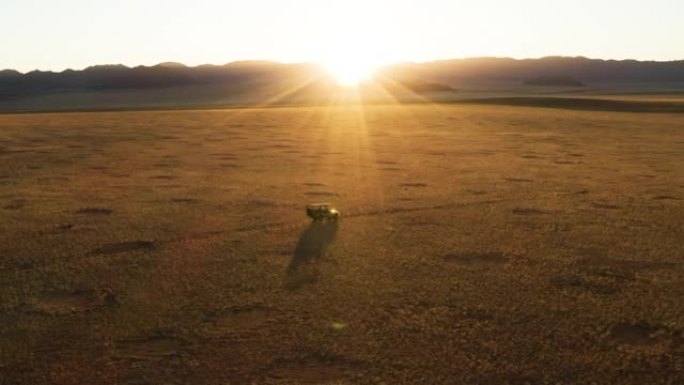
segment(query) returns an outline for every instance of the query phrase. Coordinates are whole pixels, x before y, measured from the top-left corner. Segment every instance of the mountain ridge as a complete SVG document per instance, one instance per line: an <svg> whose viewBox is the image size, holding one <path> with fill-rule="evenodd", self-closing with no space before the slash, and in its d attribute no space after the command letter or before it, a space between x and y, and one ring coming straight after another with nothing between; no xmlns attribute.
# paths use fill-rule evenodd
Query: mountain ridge
<svg viewBox="0 0 684 385"><path fill-rule="evenodd" d="M678 60L666 60L662 61L656 60L616 59L598 59L581 56L562 56L552 55L538 58L519 58L488 56L432 60L433 61L402 61L383 66L382 68L400 66L439 66L489 62L510 63L545 63L563 61L561 62L590 63L660 65L684 65L684 59ZM0 74L9 73L24 75L36 72L58 74L71 71L76 72L95 69L128 69L161 67L166 68L175 68L194 69L208 67L225 67L251 65L280 65L284 66L297 65L318 65L313 62L300 62L288 63L266 60L239 60L221 64L207 63L191 66L180 62L166 61L151 65L144 65L128 66L120 63L116 64L96 64L80 69L69 68L59 71L35 69L31 71L23 72L10 68L0 69Z"/></svg>
<svg viewBox="0 0 684 385"><path fill-rule="evenodd" d="M47 109L59 106L74 108L121 106L155 106L160 104L176 106L259 104L276 100L283 104L297 101L313 103L330 97L336 87L334 78L320 65L312 63L283 63L261 60L247 60L217 65L208 64L190 67L178 62L165 62L150 66L129 67L122 64L94 65L81 70L66 70L61 72L33 71L24 74L11 70L0 70L0 109L8 110L41 108ZM365 95L399 94L433 95L442 100L460 99L483 96L483 90L494 96L509 95L515 90L526 92L544 92L558 90L565 92L589 92L593 89L628 88L634 85L652 90L684 93L684 60L670 61L607 60L578 57L551 56L539 59L485 58L454 59L417 63L406 62L389 65L377 70L373 78L361 84Z"/></svg>

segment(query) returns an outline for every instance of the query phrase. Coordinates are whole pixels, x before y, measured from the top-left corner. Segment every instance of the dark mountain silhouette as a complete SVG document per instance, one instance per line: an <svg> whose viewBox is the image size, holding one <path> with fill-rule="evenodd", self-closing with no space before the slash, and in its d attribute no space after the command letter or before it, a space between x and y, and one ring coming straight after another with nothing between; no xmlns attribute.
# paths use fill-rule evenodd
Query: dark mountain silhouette
<svg viewBox="0 0 684 385"><path fill-rule="evenodd" d="M545 57L547 58L518 60L507 58L474 58L439 61L419 64L413 63L398 64L385 69L399 76L407 74L429 80L446 83L452 83L462 81L506 81L521 82L528 79L544 77L568 77L584 83L640 83L663 82L684 82L684 60L665 62L625 60L620 61L591 59L580 57Z"/></svg>
<svg viewBox="0 0 684 385"><path fill-rule="evenodd" d="M80 71L68 70L58 73L37 71L21 74L15 71L3 71L0 77L0 97L8 98L58 92L73 91L137 89L157 88L196 85L210 85L225 84L238 85L252 82L265 83L307 77L322 70L314 66L302 64L289 65L267 62L237 62L220 66L204 65L196 67L188 67L178 63L162 63L151 67L141 66L131 68L121 65L102 65L92 66Z"/></svg>
<svg viewBox="0 0 684 385"><path fill-rule="evenodd" d="M242 61L221 65L204 65L189 67L181 63L167 62L151 66L128 67L120 64L91 66L82 70L66 70L58 73L54 72L34 71L23 74L13 70L0 70L0 110L74 109L152 107L212 106L270 103L274 100L285 103L315 102L327 99L336 87L333 79L318 65L305 63L285 64L267 61ZM449 93L461 99L467 97L468 84L494 84L522 86L526 84L563 87L647 84L655 89L684 90L684 60L665 62L625 60L601 60L578 57L547 57L542 59L477 58L449 60L420 63L401 63L381 68L370 82L391 94L411 93L416 94L441 94L440 98L450 98ZM372 95L373 87L369 87L367 94Z"/></svg>
<svg viewBox="0 0 684 385"><path fill-rule="evenodd" d="M541 77L537 77L525 80L522 84L533 86L540 86L581 87L585 86L583 83L571 77L567 76L543 76Z"/></svg>
<svg viewBox="0 0 684 385"><path fill-rule="evenodd" d="M20 76L21 74L20 72L13 70L5 69L7 70L0 70L0 78L5 77Z"/></svg>
<svg viewBox="0 0 684 385"><path fill-rule="evenodd" d="M658 62L623 61L560 57L549 57L540 59L479 58L451 60L422 63L403 63L390 66L379 71L384 78L397 79L415 89L447 89L451 84L463 81L512 81L523 82L531 79L558 78L574 79L577 83L637 83L660 82L684 82L684 61ZM6 97L57 91L153 88L189 85L266 83L286 80L299 77L326 77L322 68L311 64L283 64L265 61L244 61L221 65L203 65L195 67L188 67L180 63L168 62L149 67L141 66L130 68L123 65L95 65L80 71L68 70L59 73L35 71L24 74L11 70L0 71L0 95Z"/></svg>
<svg viewBox="0 0 684 385"><path fill-rule="evenodd" d="M186 68L188 67L184 64L176 62L165 62L155 65L160 67L175 68Z"/></svg>

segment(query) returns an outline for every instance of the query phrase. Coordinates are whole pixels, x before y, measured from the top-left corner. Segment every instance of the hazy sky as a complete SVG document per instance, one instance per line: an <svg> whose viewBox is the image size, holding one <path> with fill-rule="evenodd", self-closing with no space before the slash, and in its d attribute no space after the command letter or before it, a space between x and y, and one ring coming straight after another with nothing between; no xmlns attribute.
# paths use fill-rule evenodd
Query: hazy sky
<svg viewBox="0 0 684 385"><path fill-rule="evenodd" d="M164 61L176 61L191 65L206 63L220 64L243 59L267 59L286 62L322 61L351 56L374 62L412 61L479 56L537 57L551 55L579 55L598 58L671 60L684 59L684 0L516 0L506 1L484 0L243 0L239 1L225 0L0 0L0 68L13 68L24 72L35 69L47 70L80 69L93 64L122 63L127 65L154 64Z"/></svg>

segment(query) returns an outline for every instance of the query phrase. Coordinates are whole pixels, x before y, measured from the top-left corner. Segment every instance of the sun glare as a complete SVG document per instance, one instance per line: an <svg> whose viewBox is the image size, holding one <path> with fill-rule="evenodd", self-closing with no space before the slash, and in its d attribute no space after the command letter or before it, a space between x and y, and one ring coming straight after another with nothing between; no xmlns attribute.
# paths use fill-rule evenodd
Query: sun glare
<svg viewBox="0 0 684 385"><path fill-rule="evenodd" d="M356 86L361 82L372 77L378 68L395 60L392 50L395 45L395 38L390 27L393 23L386 17L388 8L392 2L388 1L370 2L366 0L349 0L342 2L332 2L332 5L326 5L326 10L332 16L320 30L320 34L315 39L319 42L318 61L336 81L341 86Z"/></svg>
<svg viewBox="0 0 684 385"><path fill-rule="evenodd" d="M357 58L350 57L348 58L340 58L336 60L331 60L323 64L326 69L339 85L348 86L353 86L357 85L362 81L372 77L378 65L369 61L357 60Z"/></svg>

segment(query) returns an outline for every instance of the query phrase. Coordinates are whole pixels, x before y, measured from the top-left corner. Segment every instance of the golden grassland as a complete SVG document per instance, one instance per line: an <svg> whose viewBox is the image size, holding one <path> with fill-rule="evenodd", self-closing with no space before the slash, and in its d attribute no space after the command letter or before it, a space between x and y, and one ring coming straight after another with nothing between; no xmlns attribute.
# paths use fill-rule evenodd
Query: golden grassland
<svg viewBox="0 0 684 385"><path fill-rule="evenodd" d="M0 115L0 383L53 384L316 384L457 384L676 384L684 381L684 115L578 111L479 105L418 105ZM312 224L303 213L306 203L329 200L343 213L339 223Z"/></svg>

